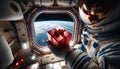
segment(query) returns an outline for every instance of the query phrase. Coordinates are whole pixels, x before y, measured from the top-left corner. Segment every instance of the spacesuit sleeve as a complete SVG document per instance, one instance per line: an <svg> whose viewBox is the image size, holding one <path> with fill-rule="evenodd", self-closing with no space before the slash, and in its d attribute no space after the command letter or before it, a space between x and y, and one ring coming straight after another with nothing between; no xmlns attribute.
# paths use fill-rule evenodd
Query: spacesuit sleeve
<svg viewBox="0 0 120 69"><path fill-rule="evenodd" d="M99 51L97 57L99 66L103 68L101 69L120 69L120 45L116 45L112 46L109 46L104 48Z"/></svg>
<svg viewBox="0 0 120 69"><path fill-rule="evenodd" d="M67 54L67 56L65 58L66 62L70 69L91 69L91 67L94 69L99 69L97 63L96 65L93 61L92 63L92 58L87 55L87 54L80 50L76 49L72 50Z"/></svg>
<svg viewBox="0 0 120 69"><path fill-rule="evenodd" d="M95 62L94 63L93 58L89 57L86 53L82 51L77 49L71 50L72 51L68 53L65 59L67 64L70 68L71 69L119 69L120 65L120 46L112 46L114 47L105 48L97 53L96 59L97 57L97 62Z"/></svg>

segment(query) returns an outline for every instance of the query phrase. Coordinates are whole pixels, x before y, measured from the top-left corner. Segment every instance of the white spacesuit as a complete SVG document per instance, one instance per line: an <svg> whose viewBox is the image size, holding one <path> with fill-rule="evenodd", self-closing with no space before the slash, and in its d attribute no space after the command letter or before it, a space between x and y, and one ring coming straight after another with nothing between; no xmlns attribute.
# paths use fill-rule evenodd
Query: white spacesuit
<svg viewBox="0 0 120 69"><path fill-rule="evenodd" d="M70 47L65 50L63 50L60 52L55 50L54 48L55 47L50 44L52 43L48 41L49 47L54 54L59 57L65 58L67 64L69 65L70 69L120 69L120 34L119 29L120 31L120 1L118 0L80 0L81 3L80 4L79 11L81 19L85 25L83 32L81 36L82 45L81 43L79 49L72 48Z"/></svg>

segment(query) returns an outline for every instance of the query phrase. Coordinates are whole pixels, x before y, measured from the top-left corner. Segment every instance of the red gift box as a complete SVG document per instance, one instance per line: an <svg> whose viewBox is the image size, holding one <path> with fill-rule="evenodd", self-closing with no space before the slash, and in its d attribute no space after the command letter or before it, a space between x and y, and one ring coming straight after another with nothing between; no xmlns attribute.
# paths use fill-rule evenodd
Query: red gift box
<svg viewBox="0 0 120 69"><path fill-rule="evenodd" d="M63 28L59 27L60 28L51 29L53 30L48 31L47 36L48 34L48 41L50 41L53 45L54 46L57 48L62 48L69 45L69 44L72 34Z"/></svg>

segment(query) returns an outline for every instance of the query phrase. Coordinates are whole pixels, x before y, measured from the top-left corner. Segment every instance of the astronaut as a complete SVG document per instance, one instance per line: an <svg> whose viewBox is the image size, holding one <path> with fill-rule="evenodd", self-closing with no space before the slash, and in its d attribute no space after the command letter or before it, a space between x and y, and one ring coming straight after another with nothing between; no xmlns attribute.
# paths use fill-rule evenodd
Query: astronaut
<svg viewBox="0 0 120 69"><path fill-rule="evenodd" d="M120 34L119 29L120 31L120 0L80 0L79 12L80 16L81 19L84 24L85 25L81 35L81 39L82 43L80 44L79 48L73 48L69 46L70 47L64 47L67 48L60 51L60 52L56 50L52 43L53 42L48 41L48 45L50 49L55 55L59 57L64 58L67 64L70 68L71 69L120 69Z"/></svg>

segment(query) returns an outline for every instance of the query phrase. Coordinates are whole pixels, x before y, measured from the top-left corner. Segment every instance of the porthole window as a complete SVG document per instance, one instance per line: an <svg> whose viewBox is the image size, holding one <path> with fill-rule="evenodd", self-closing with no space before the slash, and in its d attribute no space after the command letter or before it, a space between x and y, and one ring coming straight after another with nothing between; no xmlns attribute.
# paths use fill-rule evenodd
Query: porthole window
<svg viewBox="0 0 120 69"><path fill-rule="evenodd" d="M48 39L47 32L48 31L53 29L56 28L60 27L63 28L72 34L73 34L74 26L74 22L71 17L67 14L63 13L65 14L59 14L61 13L57 14L42 14L37 17L34 23L34 28L36 41L38 45L43 47L47 46L46 40Z"/></svg>
<svg viewBox="0 0 120 69"><path fill-rule="evenodd" d="M43 54L50 53L50 51L47 45L46 40L48 39L47 32L48 31L58 27L62 27L63 28L72 34L70 42L71 44L71 46L75 44L77 39L77 37L76 33L78 33L79 26L78 28L79 23L78 23L79 21L78 16L77 14L73 12L75 10L70 11L72 10L66 9L49 9L45 10L47 9L43 9L39 11L38 10L35 14L34 12L34 16L31 16L33 17L29 19L32 19L30 25L29 24L30 28L30 35L32 36L31 38L32 42L32 46L34 46L35 51L36 51Z"/></svg>

